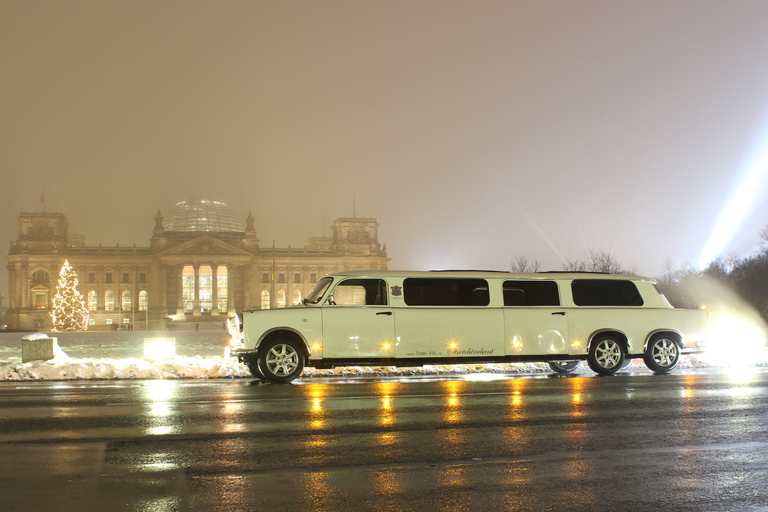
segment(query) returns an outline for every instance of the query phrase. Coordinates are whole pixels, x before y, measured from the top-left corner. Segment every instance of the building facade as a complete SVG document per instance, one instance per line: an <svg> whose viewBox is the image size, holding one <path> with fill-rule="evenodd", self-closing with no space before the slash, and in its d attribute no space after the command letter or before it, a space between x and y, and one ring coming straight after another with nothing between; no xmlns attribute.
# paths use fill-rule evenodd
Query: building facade
<svg viewBox="0 0 768 512"><path fill-rule="evenodd" d="M63 213L22 213L19 217L19 236L11 245L8 255L9 288L6 321L10 329L43 330L52 328L50 312L60 269L66 259L77 271L80 289L90 313L89 330L114 330L121 329L154 330L185 328L219 328L227 318L242 310L286 307L300 303L322 275L345 270L383 270L387 268L386 246L378 243L378 222L373 218L338 218L331 227L332 237L311 237L302 248L261 247L255 230L253 217L250 212L243 225L224 203L205 200L181 201L164 216L158 211L149 247L91 246L82 235L69 235L69 223Z"/></svg>

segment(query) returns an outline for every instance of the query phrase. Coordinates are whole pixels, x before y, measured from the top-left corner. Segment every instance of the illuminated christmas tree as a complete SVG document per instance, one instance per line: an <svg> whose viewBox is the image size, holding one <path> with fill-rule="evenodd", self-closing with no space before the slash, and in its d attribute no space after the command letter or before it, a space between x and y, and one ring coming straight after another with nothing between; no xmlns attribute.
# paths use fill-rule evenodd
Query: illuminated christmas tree
<svg viewBox="0 0 768 512"><path fill-rule="evenodd" d="M55 331L87 331L89 315L83 296L78 290L78 279L76 273L66 260L60 271L56 295L53 300L53 306L51 314Z"/></svg>

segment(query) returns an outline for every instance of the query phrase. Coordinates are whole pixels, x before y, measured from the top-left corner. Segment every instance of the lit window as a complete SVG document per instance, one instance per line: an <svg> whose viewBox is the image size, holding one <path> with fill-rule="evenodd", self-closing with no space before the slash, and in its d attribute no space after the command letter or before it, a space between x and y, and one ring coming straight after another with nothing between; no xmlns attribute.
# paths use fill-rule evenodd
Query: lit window
<svg viewBox="0 0 768 512"><path fill-rule="evenodd" d="M148 306L148 295L146 291L140 291L139 296L138 303L139 311L146 311Z"/></svg>
<svg viewBox="0 0 768 512"><path fill-rule="evenodd" d="M121 306L123 311L130 311L132 308L132 298L130 290L123 290L121 297Z"/></svg>
<svg viewBox="0 0 768 512"><path fill-rule="evenodd" d="M286 305L286 294L284 290L278 290L276 293L276 307L279 308L284 308Z"/></svg>
<svg viewBox="0 0 768 512"><path fill-rule="evenodd" d="M302 301L302 295L300 290L296 288L293 292L292 297L292 303L293 305L297 305L301 303Z"/></svg>
<svg viewBox="0 0 768 512"><path fill-rule="evenodd" d="M217 300L218 302L217 307L219 311L226 312L228 308L228 282L227 267L223 265L217 266Z"/></svg>
<svg viewBox="0 0 768 512"><path fill-rule="evenodd" d="M195 291L195 283L194 268L191 266L184 266L182 273L182 299L184 311L190 312L194 309Z"/></svg>
<svg viewBox="0 0 768 512"><path fill-rule="evenodd" d="M213 283L212 270L210 266L201 266L198 271L199 279L199 284L198 288L199 294L199 305L202 312L206 312L212 310L213 288Z"/></svg>
<svg viewBox="0 0 768 512"><path fill-rule="evenodd" d="M48 306L47 302L48 298L48 295L44 293L35 293L34 295L35 309L46 309Z"/></svg>
<svg viewBox="0 0 768 512"><path fill-rule="evenodd" d="M115 295L114 291L109 290L105 292L105 311L114 311L115 307Z"/></svg>
<svg viewBox="0 0 768 512"><path fill-rule="evenodd" d="M106 324L109 325L113 324L113 319L109 318L106 319Z"/></svg>
<svg viewBox="0 0 768 512"><path fill-rule="evenodd" d="M261 293L261 309L270 309L270 295L268 291L264 289Z"/></svg>
<svg viewBox="0 0 768 512"><path fill-rule="evenodd" d="M87 293L88 310L91 311L96 311L98 305L97 292L93 290L92 290Z"/></svg>

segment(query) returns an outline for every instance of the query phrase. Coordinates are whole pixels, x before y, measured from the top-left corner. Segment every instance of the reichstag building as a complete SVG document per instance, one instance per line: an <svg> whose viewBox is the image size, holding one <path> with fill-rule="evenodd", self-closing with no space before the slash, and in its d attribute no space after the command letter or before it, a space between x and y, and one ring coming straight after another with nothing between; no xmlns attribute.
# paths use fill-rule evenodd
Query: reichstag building
<svg viewBox="0 0 768 512"><path fill-rule="evenodd" d="M243 224L224 203L210 200L180 201L164 215L158 211L148 247L107 247L89 245L84 236L68 234L69 222L63 213L20 213L18 238L12 242L8 255L9 287L7 322L10 329L44 330L52 328L50 312L60 269L66 259L78 271L79 287L90 313L89 330L119 330L209 329L222 328L226 318L242 310L278 308L299 304L323 275L344 270L383 270L387 268L386 246L378 243L378 223L375 218L339 218L331 225L332 237L310 237L302 248L261 247L250 212Z"/></svg>

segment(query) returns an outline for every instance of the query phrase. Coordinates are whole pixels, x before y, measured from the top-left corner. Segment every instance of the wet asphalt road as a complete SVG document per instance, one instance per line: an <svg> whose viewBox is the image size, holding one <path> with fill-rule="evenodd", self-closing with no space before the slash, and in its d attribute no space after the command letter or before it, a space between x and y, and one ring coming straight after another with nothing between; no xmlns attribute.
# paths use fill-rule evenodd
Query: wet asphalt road
<svg viewBox="0 0 768 512"><path fill-rule="evenodd" d="M732 373L721 371L678 371L663 377L640 372L601 378L591 374L572 376L497 376L490 380L460 377L366 380L312 380L286 385L266 384L246 380L35 383L0 383L0 510L92 511L239 510L311 511L406 510L494 511L499 510L768 511L768 370L747 369Z"/></svg>

